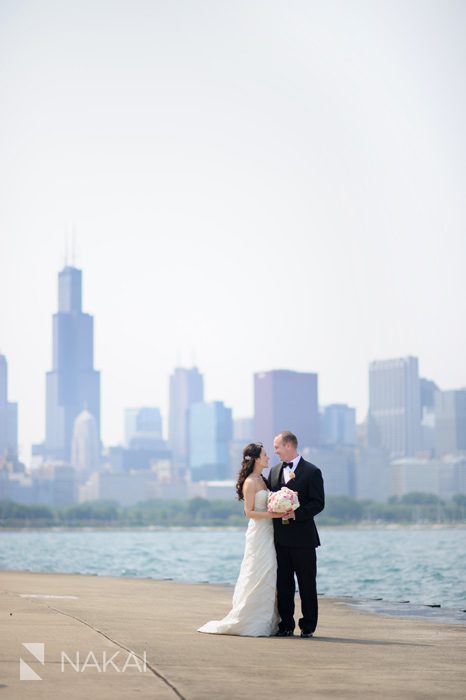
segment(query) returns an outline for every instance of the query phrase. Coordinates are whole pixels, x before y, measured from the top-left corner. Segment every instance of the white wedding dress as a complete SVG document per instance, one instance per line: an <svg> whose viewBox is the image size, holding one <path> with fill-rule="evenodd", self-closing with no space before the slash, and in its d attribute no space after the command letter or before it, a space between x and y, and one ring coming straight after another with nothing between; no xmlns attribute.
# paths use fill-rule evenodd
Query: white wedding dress
<svg viewBox="0 0 466 700"><path fill-rule="evenodd" d="M212 634L223 634L247 636L269 636L275 634L278 629L278 614L276 604L276 573L277 569L272 520L250 518L245 539L245 550L238 579L234 591L231 611L220 621L209 621L197 631ZM255 495L254 510L259 511L267 511L268 490L260 490Z"/></svg>

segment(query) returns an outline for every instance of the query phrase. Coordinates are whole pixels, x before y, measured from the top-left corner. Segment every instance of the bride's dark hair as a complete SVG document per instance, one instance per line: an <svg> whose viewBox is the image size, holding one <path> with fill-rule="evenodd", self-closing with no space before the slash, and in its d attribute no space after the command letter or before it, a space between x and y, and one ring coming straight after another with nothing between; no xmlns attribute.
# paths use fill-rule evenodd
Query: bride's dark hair
<svg viewBox="0 0 466 700"><path fill-rule="evenodd" d="M243 457L240 470L238 476L236 487L237 496L239 500L243 500L243 486L246 479L253 471L256 460L260 458L263 445L260 443L250 443L243 449Z"/></svg>

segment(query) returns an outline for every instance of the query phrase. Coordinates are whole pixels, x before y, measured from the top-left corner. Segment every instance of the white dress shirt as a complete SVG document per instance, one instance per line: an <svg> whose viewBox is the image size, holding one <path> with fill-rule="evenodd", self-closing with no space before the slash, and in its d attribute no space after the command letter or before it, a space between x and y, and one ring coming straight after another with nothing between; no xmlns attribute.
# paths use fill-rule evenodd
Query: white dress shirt
<svg viewBox="0 0 466 700"><path fill-rule="evenodd" d="M292 461L292 467L285 467L283 471L284 479L286 485L290 479L290 473L295 471L296 468L301 458L302 457L298 454Z"/></svg>

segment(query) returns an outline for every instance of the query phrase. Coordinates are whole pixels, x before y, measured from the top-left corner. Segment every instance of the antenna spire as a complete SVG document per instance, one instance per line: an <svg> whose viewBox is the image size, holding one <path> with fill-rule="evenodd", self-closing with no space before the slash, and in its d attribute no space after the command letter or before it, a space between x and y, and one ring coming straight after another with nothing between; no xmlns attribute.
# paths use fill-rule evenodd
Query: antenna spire
<svg viewBox="0 0 466 700"><path fill-rule="evenodd" d="M66 267L68 263L68 235L67 230L65 225L64 238L64 248L63 261L64 267Z"/></svg>
<svg viewBox="0 0 466 700"><path fill-rule="evenodd" d="M72 254L71 263L74 268L76 265L76 227L74 223L73 222L72 229Z"/></svg>

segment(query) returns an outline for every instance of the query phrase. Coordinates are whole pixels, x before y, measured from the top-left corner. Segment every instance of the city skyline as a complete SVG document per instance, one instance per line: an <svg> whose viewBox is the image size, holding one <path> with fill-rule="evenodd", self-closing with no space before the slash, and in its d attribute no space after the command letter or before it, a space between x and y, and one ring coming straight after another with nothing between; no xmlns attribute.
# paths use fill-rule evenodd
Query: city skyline
<svg viewBox="0 0 466 700"><path fill-rule="evenodd" d="M8 364L5 355L0 356L0 437L3 497L26 503L61 503L110 498L126 504L163 494L184 498L209 494L228 498L241 459L245 441L260 440L270 457L274 453L273 438L284 429L291 429L298 437L300 455L324 469L327 494L354 498L359 494L382 499L419 491L450 498L465 490L465 453L466 389L441 390L434 381L419 376L419 358L411 356L371 361L368 366L369 408L366 422L357 428L355 409L347 404L322 404L319 400L319 376L315 373L275 369L254 374L254 416L234 421L232 409L221 401L206 401L204 394L204 376L196 367L175 369L169 378L170 394L168 441L163 439L163 419L159 406L126 407L124 441L106 447L102 455L98 424L100 404L100 373L93 368L93 316L82 312L82 270L67 264L58 274L58 312L53 314L53 369L46 374L47 423L45 443L35 444L28 470L16 457L16 434L17 404L8 402Z"/></svg>
<svg viewBox="0 0 466 700"><path fill-rule="evenodd" d="M76 315L91 324L91 335L89 340L86 340L84 352L86 357L89 357L92 367L93 345L93 331L92 329L93 315L85 314L82 313L82 270L67 263L65 258L65 264L63 268L58 274L58 290L59 312L53 315L54 321L53 332L54 358L58 358L57 324L62 313L71 310ZM172 409L176 404L175 394L173 396L174 380L179 382L179 378L189 377L194 372L195 378L199 376L200 385L199 394L195 400L202 400L208 403L215 401L225 401L220 395L215 399L203 398L203 387L205 379L205 372L199 371L199 367L184 367L174 366L170 375L166 377L168 389L168 394L172 393L173 398L175 401L172 405ZM386 363L390 364L412 360L416 362L416 367L418 362L417 358L410 358L409 356L405 358L384 358L372 359L368 364L369 373L367 379L368 395L367 408L365 413L358 415L358 423L364 422L370 407L370 392L371 378L373 367L379 364L383 367ZM253 373L251 380L256 389L258 378L276 374L286 376L310 376L314 377L316 382L321 379L317 373L301 372L292 369L272 368L272 369L260 372ZM170 401L168 400L165 406L162 400L158 402L157 409L161 411L161 419L164 426L163 434L164 438L170 439ZM132 409L126 405L123 408L125 416L121 416L121 424L119 433L117 438L112 441L102 440L103 446L118 445L124 445L126 440L125 436L126 428L126 414ZM235 411L234 407L229 406L233 411L233 416L235 420L239 418L247 418L254 419L254 389L253 387L252 407L249 415L240 415ZM24 448L21 441L21 436L19 433L19 455L22 460L28 463L31 456ZM85 400L82 404L72 409L73 417L70 424L70 429L72 430L75 415L85 408ZM328 403L320 399L317 404L319 409L339 404ZM270 435L261 437L255 436L254 439L261 439L265 442L270 442ZM18 412L19 424L21 424L21 407L19 406ZM457 391L465 387L457 386L449 391ZM35 443L40 451L42 440L40 440ZM344 396L339 403L346 401L346 405L350 403ZM53 372L49 371L46 373L48 378ZM47 446L45 440L44 445L45 452L47 452ZM70 431L69 441L71 447L71 433ZM439 390L448 391L440 386ZM317 389L315 389L316 393L315 401L317 401ZM419 378L426 382L426 379L419 376ZM314 422L314 429L316 429L317 422ZM148 405L152 402L149 401L144 402ZM187 392L184 387L181 392ZM419 402L420 400L420 388L419 390ZM100 415L97 418L100 423ZM96 376L101 374L97 371ZM31 448L34 443L30 442ZM229 402L224 402L227 406ZM86 330L86 336L89 331ZM60 345L64 345L62 341ZM155 404L154 400L151 404Z"/></svg>
<svg viewBox="0 0 466 700"><path fill-rule="evenodd" d="M2 154L0 165L0 351L8 358L10 400L19 404L19 431L23 457L44 437L44 373L51 368L50 317L55 307L55 277L61 267L65 235L76 229L76 265L84 270L84 308L96 318L95 364L102 372L102 440L109 445L122 440L124 408L157 404L168 419L168 377L176 366L198 366L206 378L205 400L223 400L239 417L253 414L253 374L279 368L318 374L321 404L346 403L356 407L360 423L368 408L367 366L373 359L419 356L421 374L447 390L465 386L466 298L463 269L466 252L465 98L466 46L463 35L466 6L451 0L441 4L377 2L283 2L191 3L82 3L72 9L56 0L9 2L0 6L0 134Z"/></svg>
<svg viewBox="0 0 466 700"><path fill-rule="evenodd" d="M255 421L255 432L264 432L263 436L252 439L261 439L271 449L272 436L283 427L295 429L303 447L322 446L326 441L318 433L323 427L327 410L334 411L355 413L355 409L347 404L328 404L318 399L319 374L274 368L265 372L254 373L254 406L250 416L239 416L233 411L233 418ZM68 367L61 381L66 389L65 408L71 411L67 438L71 450L71 437L75 417L82 411L86 412L88 402L84 396L86 389L85 382L80 389L81 398L76 404L75 391L69 392L80 371L75 359L82 357L85 379L89 372L99 380L100 373L93 370L93 316L82 312L82 270L66 263L58 275L58 313L53 314L53 364L55 368ZM177 470L181 474L186 467L188 454L187 409L192 403L202 402L204 406L225 403L219 399L212 401L204 396L204 374L196 367L175 367L167 380L170 398L166 413L160 411L160 407L124 407L124 424L117 440L112 443L103 441L103 446L126 445L130 416L140 415L142 420L158 421L159 429L164 423L163 437L171 441ZM422 396L421 383L432 392L437 385L430 380L419 376L419 358L408 357L371 360L368 366L368 379L369 399L367 412L361 422L365 420L372 407L371 419L365 428L369 431L369 442L384 443L384 439L376 426L378 407L376 402L380 402L381 415L385 416L388 406L394 417L399 414L406 390L412 417L420 432L423 413L421 406ZM308 409L311 419L308 428L304 414L296 419L300 426L281 426L280 412L290 413L282 403L286 391L292 391L295 400L306 403L304 388L307 384L310 400ZM69 459L69 454L51 449L46 438L44 443L36 443L36 454ZM406 433L414 438L416 444L399 451L400 456L422 452L421 435L415 436L416 431L410 426ZM438 387L437 396L450 393L466 394L466 389L459 387L448 391ZM380 373L385 388L374 393L374 377ZM74 352L66 360L65 355L73 338L81 355ZM7 357L0 355L4 364L4 392L6 397ZM405 428L399 430L392 427L387 430L403 440ZM407 367L411 378L406 389L402 388ZM51 377L57 373L56 369L47 373L47 387ZM23 455L19 449L20 458L27 462L30 455ZM97 427L100 420L98 398L97 403ZM303 435L310 429L314 437L309 434L303 439ZM70 401L68 394L72 399L68 409L66 405Z"/></svg>

